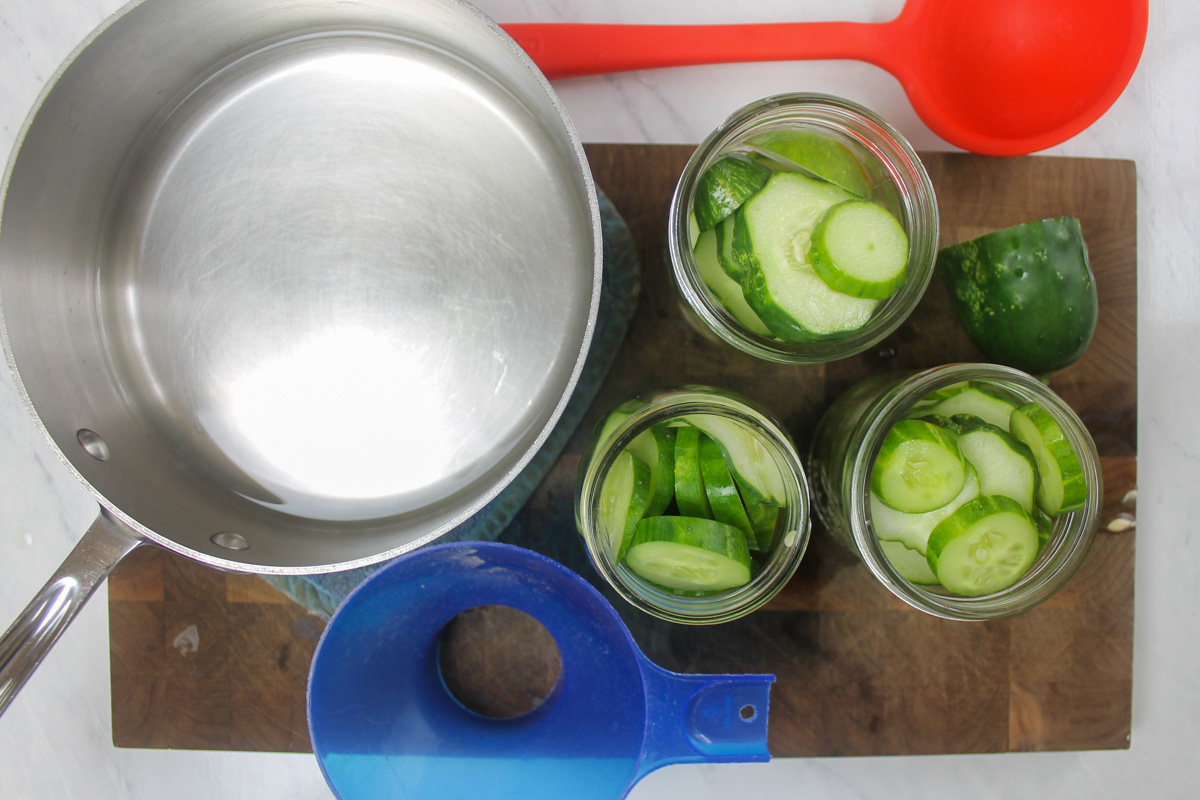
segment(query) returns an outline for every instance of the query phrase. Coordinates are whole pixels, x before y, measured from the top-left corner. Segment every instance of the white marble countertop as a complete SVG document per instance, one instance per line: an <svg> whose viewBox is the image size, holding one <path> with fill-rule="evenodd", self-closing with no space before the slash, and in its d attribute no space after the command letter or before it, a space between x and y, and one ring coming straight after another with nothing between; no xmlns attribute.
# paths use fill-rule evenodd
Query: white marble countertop
<svg viewBox="0 0 1200 800"><path fill-rule="evenodd" d="M1199 562L1192 521L1199 518L1200 417L1195 410L1200 384L1200 274L1196 256L1200 241L1200 121L1194 88L1200 73L1200 19L1188 3L1154 3L1144 57L1126 92L1097 124L1046 154L1133 159L1138 171L1140 486L1132 740L1129 751L1007 755L776 760L766 765L668 767L635 786L632 798L818 797L823 798L1078 798L1195 796L1200 770L1193 743L1200 728L1200 615ZM111 743L106 606L102 588L0 721L0 796L9 800L52 798L331 798L312 756L115 749ZM563 81L557 87L584 141L696 143L732 110L754 99L781 91L811 90L843 95L871 107L893 122L919 149L953 149L921 124L893 77L862 63L826 62L698 67ZM26 415L6 369L0 383L0 624L5 627L55 569L96 513L96 506L60 465ZM8 154L25 117L58 64L121 0L4 0L0 5L0 153ZM880 22L897 14L902 0L719 1L479 0L478 6L499 21L717 22L840 19Z"/></svg>

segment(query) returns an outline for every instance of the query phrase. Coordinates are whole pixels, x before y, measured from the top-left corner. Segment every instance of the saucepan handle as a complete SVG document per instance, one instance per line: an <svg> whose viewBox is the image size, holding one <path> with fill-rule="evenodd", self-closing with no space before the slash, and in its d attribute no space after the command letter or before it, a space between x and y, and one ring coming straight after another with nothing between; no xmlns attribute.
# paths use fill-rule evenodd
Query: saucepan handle
<svg viewBox="0 0 1200 800"><path fill-rule="evenodd" d="M647 729L643 754L637 778L663 766L678 763L714 762L758 762L770 760L767 739L768 710L770 687L776 678L769 674L705 675L680 674L667 671L647 660L643 665L647 699Z"/></svg>
<svg viewBox="0 0 1200 800"><path fill-rule="evenodd" d="M143 541L103 510L60 567L0 639L0 716L59 637L121 558Z"/></svg>

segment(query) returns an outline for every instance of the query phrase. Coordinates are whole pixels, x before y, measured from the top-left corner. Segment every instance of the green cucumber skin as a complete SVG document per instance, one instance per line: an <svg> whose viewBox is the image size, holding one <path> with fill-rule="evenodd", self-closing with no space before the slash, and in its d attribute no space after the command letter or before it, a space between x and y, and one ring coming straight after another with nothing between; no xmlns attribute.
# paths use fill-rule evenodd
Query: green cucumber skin
<svg viewBox="0 0 1200 800"><path fill-rule="evenodd" d="M645 515L649 499L650 467L639 457L631 451L627 450L618 455L618 462L614 462L602 490L602 495L608 488L609 481L613 480L622 460L631 477L632 483L630 495L613 499L620 500L622 512L620 530L608 530L609 536L618 539L614 551L615 558L619 560L631 544L637 525Z"/></svg>
<svg viewBox="0 0 1200 800"><path fill-rule="evenodd" d="M1039 507L1035 507L1033 516L1038 532L1039 545L1038 550L1039 553L1043 551L1049 542L1054 532L1055 524L1055 518L1047 514Z"/></svg>
<svg viewBox="0 0 1200 800"><path fill-rule="evenodd" d="M1014 430L1014 436L1029 448L1037 463L1040 482L1036 496L1038 506L1051 517L1083 508L1088 496L1088 484L1078 457L1055 420L1046 410L1036 403L1031 402L1013 411L1012 417L1023 416L1037 431L1057 474L1057 481L1061 483L1062 498L1057 507L1047 501L1046 487L1042 485L1050 482L1050 476L1044 476L1036 454L1038 449L1036 441L1026 441ZM1068 473L1063 475L1061 464L1067 464Z"/></svg>
<svg viewBox="0 0 1200 800"><path fill-rule="evenodd" d="M649 516L660 514L670 502L674 495L674 430L665 425L656 425L653 429L644 431L634 438L627 448L649 465L651 476L651 494L650 505L645 513ZM596 447L599 448L611 440L618 426L640 407L639 401L628 401L610 411L599 426ZM652 452L656 454L653 460L647 456Z"/></svg>
<svg viewBox="0 0 1200 800"><path fill-rule="evenodd" d="M752 541L757 551L757 541L738 488L727 464L725 455L721 447L710 437L701 435L699 445L700 467L709 506L715 520L737 527Z"/></svg>
<svg viewBox="0 0 1200 800"><path fill-rule="evenodd" d="M749 198L759 191L771 176L771 171L768 167L741 154L734 153L723 156L706 169L697 182L693 205L695 216L700 232L710 229L734 212Z"/></svg>
<svg viewBox="0 0 1200 800"><path fill-rule="evenodd" d="M1079 358L1090 343L1098 317L1098 296L1078 218L1068 217L1026 223L941 249L937 257L937 268L947 288L952 307L971 341L991 360L1040 375L1067 366Z"/></svg>
<svg viewBox="0 0 1200 800"><path fill-rule="evenodd" d="M742 266L735 257L733 249L737 217L736 213L729 216L714 228L716 238L718 262L722 270L734 281L740 286L743 274Z"/></svg>
<svg viewBox="0 0 1200 800"><path fill-rule="evenodd" d="M707 498L700 469L699 446L701 434L700 430L690 425L676 429L674 470L675 500L681 516L711 519L712 513Z"/></svg>
<svg viewBox="0 0 1200 800"><path fill-rule="evenodd" d="M675 430L664 425L654 425L648 433L654 438L658 452L658 460L657 469L653 469L652 495L644 516L656 516L662 514L674 497L674 466Z"/></svg>
<svg viewBox="0 0 1200 800"><path fill-rule="evenodd" d="M759 552L769 553L774 545L783 507L761 502L746 504L746 510L750 519L756 546L751 548ZM744 486L735 476L735 480L744 496L746 490Z"/></svg>

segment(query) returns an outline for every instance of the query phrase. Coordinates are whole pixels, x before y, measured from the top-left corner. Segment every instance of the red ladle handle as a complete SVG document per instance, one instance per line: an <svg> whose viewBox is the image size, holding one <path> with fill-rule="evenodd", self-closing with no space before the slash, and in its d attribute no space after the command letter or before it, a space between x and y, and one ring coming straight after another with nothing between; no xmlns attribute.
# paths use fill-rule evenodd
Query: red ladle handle
<svg viewBox="0 0 1200 800"><path fill-rule="evenodd" d="M833 59L852 59L871 63L891 71L888 42L891 23L807 22L731 25L630 25L533 23L511 24L502 26L526 52L549 79L678 66L725 63Z"/></svg>

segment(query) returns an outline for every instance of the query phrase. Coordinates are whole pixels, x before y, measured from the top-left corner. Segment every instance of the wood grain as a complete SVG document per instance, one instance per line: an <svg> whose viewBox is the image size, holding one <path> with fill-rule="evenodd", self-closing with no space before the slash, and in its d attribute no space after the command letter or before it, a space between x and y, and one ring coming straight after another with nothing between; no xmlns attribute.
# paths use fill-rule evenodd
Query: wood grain
<svg viewBox="0 0 1200 800"><path fill-rule="evenodd" d="M155 547L141 547L123 560L109 582L110 665L113 703L113 740L117 746L282 751L309 751L305 704L308 668L324 623L256 577L218 572Z"/></svg>
<svg viewBox="0 0 1200 800"><path fill-rule="evenodd" d="M1136 174L1132 162L1038 157L997 159L961 154L923 154L940 201L942 245L1030 219L1067 215L1080 217L1102 303L1098 330L1084 358L1052 376L1051 385L1081 415L1096 440L1105 476L1104 527L1085 565L1068 586L1040 607L1013 619L983 623L952 623L915 612L881 588L851 554L834 544L818 527L797 576L764 609L740 621L706 628L669 625L647 617L609 595L647 656L666 668L687 672L772 672L777 678L771 697L770 749L775 757L1110 749L1129 746L1136 524ZM120 564L109 583L114 740L118 746L300 751L309 747L304 716L305 675L323 623L254 577L215 572L155 548L142 548ZM783 421L804 453L821 411L852 382L875 372L981 359L950 313L945 291L936 277L918 309L889 339L865 354L829 365L789 366L761 363L713 343L690 328L678 312L664 259L667 203L691 146L589 145L587 151L597 182L624 216L637 242L644 272L639 310L613 370L575 438L513 525L569 548L574 476L585 435L601 412L623 396L653 384L703 383L739 391L769 408ZM518 695L523 666L488 672L493 696ZM594 583L598 579L577 551L568 564ZM514 628L512 635L532 648L536 640Z"/></svg>

